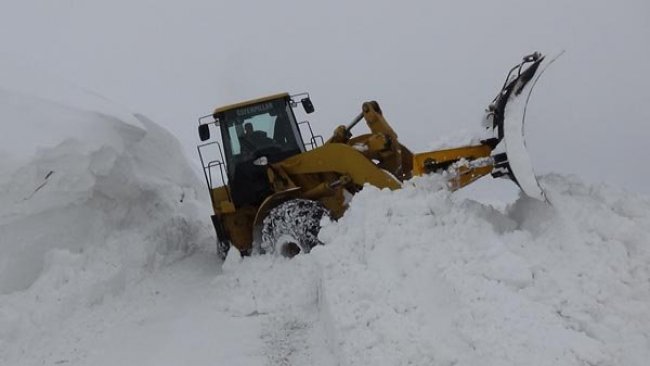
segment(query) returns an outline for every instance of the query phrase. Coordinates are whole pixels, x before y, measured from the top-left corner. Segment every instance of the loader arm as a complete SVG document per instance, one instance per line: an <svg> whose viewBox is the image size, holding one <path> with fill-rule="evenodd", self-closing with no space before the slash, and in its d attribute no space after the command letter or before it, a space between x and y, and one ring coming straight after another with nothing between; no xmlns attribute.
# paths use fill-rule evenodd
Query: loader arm
<svg viewBox="0 0 650 366"><path fill-rule="evenodd" d="M547 66L555 60L558 56L543 64L545 57L539 53L534 53L523 58L522 62L513 67L508 74L504 85L486 111L484 122L493 135L477 144L436 151L432 151L413 154L398 141L398 136L384 117L378 102L372 101L363 103L361 113L346 126L338 126L328 143L345 143L357 149L369 160L375 162L378 167L389 172L400 180L405 180L413 176L436 173L445 175L449 180L449 188L453 190L459 189L490 173L494 177L505 177L516 183L527 196L542 200L547 200L534 175L523 137L523 127L527 103L535 83ZM371 133L352 137L350 130L364 118Z"/></svg>
<svg viewBox="0 0 650 366"><path fill-rule="evenodd" d="M275 166L283 170L293 178L308 174L318 174L329 172L349 176L354 184L361 186L368 183L380 188L388 188L392 190L401 188L401 182L392 175L378 168L360 152L347 144L329 143L321 147L290 158L276 164Z"/></svg>
<svg viewBox="0 0 650 366"><path fill-rule="evenodd" d="M479 145L475 145L443 150L413 154L413 175L418 176L435 173L446 173L449 180L449 188L452 190L457 190L473 182L482 177L491 173L494 167L494 160L491 156L493 147L486 142Z"/></svg>

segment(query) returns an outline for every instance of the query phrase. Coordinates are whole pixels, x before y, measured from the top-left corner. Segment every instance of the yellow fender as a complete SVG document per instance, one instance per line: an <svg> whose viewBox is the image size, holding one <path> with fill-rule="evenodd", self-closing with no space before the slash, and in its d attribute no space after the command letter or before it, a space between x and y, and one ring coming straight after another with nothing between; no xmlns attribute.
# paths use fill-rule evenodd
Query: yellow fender
<svg viewBox="0 0 650 366"><path fill-rule="evenodd" d="M329 143L318 148L287 159L277 164L290 175L333 172L343 175L348 175L356 185L363 186L366 182L379 188L388 188L392 190L401 188L401 182L392 175L379 168L365 157L363 154L347 144L337 143Z"/></svg>

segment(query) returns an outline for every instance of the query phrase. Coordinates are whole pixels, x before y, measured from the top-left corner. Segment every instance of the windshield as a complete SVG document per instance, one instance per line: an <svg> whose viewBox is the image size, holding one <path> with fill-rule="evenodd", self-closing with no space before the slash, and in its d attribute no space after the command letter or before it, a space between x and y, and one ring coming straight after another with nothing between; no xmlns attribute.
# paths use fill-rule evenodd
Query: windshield
<svg viewBox="0 0 650 366"><path fill-rule="evenodd" d="M221 128L229 174L232 178L237 164L249 161L265 155L271 163L304 151L304 147L297 128L292 110L284 98L251 105L223 112L218 118Z"/></svg>

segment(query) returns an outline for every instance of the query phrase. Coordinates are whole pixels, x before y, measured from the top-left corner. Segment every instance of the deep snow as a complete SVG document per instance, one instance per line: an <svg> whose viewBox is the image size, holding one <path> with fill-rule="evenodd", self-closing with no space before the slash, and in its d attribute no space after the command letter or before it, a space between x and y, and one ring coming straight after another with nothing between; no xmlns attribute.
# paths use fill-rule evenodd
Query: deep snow
<svg viewBox="0 0 650 366"><path fill-rule="evenodd" d="M457 200L445 190L433 191L429 180L416 180L412 186L397 192L380 192L370 187L355 198L352 208L340 222L325 228L321 234L329 245L313 254L328 269L324 274L324 289L342 353L347 364L379 364L540 365L643 365L650 356L650 284L648 234L650 200L604 187L586 187L574 178L550 176L543 179L553 207L528 198L520 198L503 213L471 200Z"/></svg>
<svg viewBox="0 0 650 366"><path fill-rule="evenodd" d="M352 200L350 210L336 223L324 221L320 237L326 244L291 260L270 256L241 258L232 251L223 266L216 258L206 193L171 135L141 115L128 122L122 117L80 109L5 91L0 102L0 113L29 124L46 114L59 132L57 136L40 136L40 149L20 156L3 151L0 171L0 365L308 365L645 365L650 356L650 198L608 187L583 185L578 178L550 174L540 179L552 206L522 196L510 204L490 205L447 191L436 177L417 178L394 192L367 187Z"/></svg>
<svg viewBox="0 0 650 366"><path fill-rule="evenodd" d="M83 110L3 90L0 105L0 115L27 130L33 128L34 139L25 139L23 143L33 148L28 154L24 148L17 156L7 153L0 169L3 177L0 192L0 313L0 359L11 365L33 352L32 344L40 342L45 336L56 336L58 329L81 310L93 307L122 292L160 266L182 258L211 236L209 224L198 211L205 194L201 184L187 164L178 143L169 133L144 117L135 115L129 123L99 112Z"/></svg>

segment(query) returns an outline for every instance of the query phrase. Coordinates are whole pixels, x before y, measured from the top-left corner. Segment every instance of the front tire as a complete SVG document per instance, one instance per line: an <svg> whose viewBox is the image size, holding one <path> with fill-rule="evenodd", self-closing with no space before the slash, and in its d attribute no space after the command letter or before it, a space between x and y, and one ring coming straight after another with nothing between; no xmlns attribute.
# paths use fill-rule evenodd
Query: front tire
<svg viewBox="0 0 650 366"><path fill-rule="evenodd" d="M262 253L273 253L287 257L292 257L300 253L309 253L314 246L322 244L318 239L318 233L320 230L320 222L323 215L329 216L326 209L320 202L303 199L295 199L283 203L272 209L263 221L262 228L261 249Z"/></svg>

